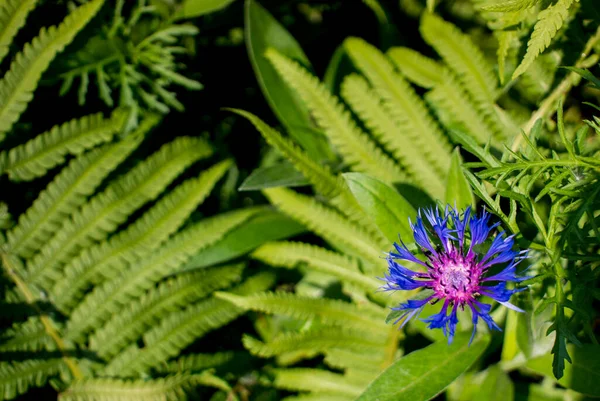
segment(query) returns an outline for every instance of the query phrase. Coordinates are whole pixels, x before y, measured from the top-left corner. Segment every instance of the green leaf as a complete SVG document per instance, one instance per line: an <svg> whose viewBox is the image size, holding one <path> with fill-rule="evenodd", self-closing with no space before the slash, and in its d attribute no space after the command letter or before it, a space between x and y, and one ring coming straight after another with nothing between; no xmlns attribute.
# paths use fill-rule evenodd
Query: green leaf
<svg viewBox="0 0 600 401"><path fill-rule="evenodd" d="M447 204L454 205L459 209L463 209L469 206L474 206L474 197L471 188L462 171L462 162L458 148L456 148L452 155L450 170L448 176L445 199Z"/></svg>
<svg viewBox="0 0 600 401"><path fill-rule="evenodd" d="M313 129L317 127L312 120L309 109L294 90L285 83L268 60L263 56L268 48L274 48L280 53L301 63L306 66L310 67L310 62L297 42L292 36L277 20L255 1L247 0L245 4L245 34L248 54L260 87L272 110L284 126L290 130L290 135L307 150L312 159L319 160L325 159L332 155L324 136L316 140L312 138L310 143L307 143L307 136L294 129Z"/></svg>
<svg viewBox="0 0 600 401"><path fill-rule="evenodd" d="M279 240L296 235L304 231L306 229L294 220L282 214L272 210L265 209L255 214L249 221L231 230L219 241L201 251L191 258L182 270L197 269L224 262L240 256L269 241Z"/></svg>
<svg viewBox="0 0 600 401"><path fill-rule="evenodd" d="M501 369L496 365L492 365L486 372L485 378L480 387L475 399L479 401L514 401L514 386L509 376Z"/></svg>
<svg viewBox="0 0 600 401"><path fill-rule="evenodd" d="M411 353L397 361L372 382L356 401L395 401L399 400L424 401L432 398L439 394L454 380L463 373L479 358L486 348L489 342L489 337L479 337L469 346L470 333L458 334L451 345L447 345L445 341L435 343L425 348Z"/></svg>
<svg viewBox="0 0 600 401"><path fill-rule="evenodd" d="M201 16L224 8L235 0L184 0L182 4L179 6L180 8L175 17L179 19L188 18L193 18Z"/></svg>
<svg viewBox="0 0 600 401"><path fill-rule="evenodd" d="M293 187L310 185L310 182L305 178L303 174L296 169L291 163L286 161L269 166L259 168L253 171L244 181L239 188L239 191L248 191L257 190L274 187Z"/></svg>
<svg viewBox="0 0 600 401"><path fill-rule="evenodd" d="M567 346L567 347L572 360L572 364L566 364L563 377L556 382L565 387L593 397L600 397L600 345L586 344L579 347ZM552 367L552 355L545 355L540 357L529 360L526 364L526 368L555 380Z"/></svg>
<svg viewBox="0 0 600 401"><path fill-rule="evenodd" d="M343 175L352 193L362 208L373 220L380 230L391 242L398 241L398 236L405 238L412 238L412 230L408 222L409 217L414 220L416 217L416 212L412 205L395 190L391 187L376 179L360 173L345 173Z"/></svg>

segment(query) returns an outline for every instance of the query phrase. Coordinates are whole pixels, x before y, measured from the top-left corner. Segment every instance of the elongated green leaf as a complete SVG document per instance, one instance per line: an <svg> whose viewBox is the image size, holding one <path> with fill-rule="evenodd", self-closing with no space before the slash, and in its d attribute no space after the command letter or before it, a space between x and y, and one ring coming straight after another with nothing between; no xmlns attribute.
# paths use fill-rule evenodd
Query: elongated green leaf
<svg viewBox="0 0 600 401"><path fill-rule="evenodd" d="M248 191L274 187L293 187L310 185L310 183L290 162L283 162L268 166L259 168L253 171L242 184L239 189L241 191Z"/></svg>
<svg viewBox="0 0 600 401"><path fill-rule="evenodd" d="M579 347L571 346L567 347L572 360L571 364L566 364L563 377L557 382L565 387L593 397L600 397L600 345L585 344ZM526 365L527 368L548 378L554 378L552 367L552 355L545 355L543 356L529 360Z"/></svg>
<svg viewBox="0 0 600 401"><path fill-rule="evenodd" d="M458 209L463 209L469 206L474 206L474 197L470 186L463 173L461 165L462 163L458 148L453 152L446 190L446 204L455 205Z"/></svg>
<svg viewBox="0 0 600 401"><path fill-rule="evenodd" d="M356 401L395 401L399 400L424 401L431 399L441 392L454 380L463 373L479 358L486 348L489 342L489 337L481 337L477 339L469 346L469 340L470 334L464 333L456 336L453 343L449 345L444 341L435 343L425 348L411 353L397 361L372 382Z"/></svg>
<svg viewBox="0 0 600 401"><path fill-rule="evenodd" d="M16 34L22 27L25 23L27 16L36 5L37 0L5 0L0 3L0 62L8 52L12 40Z"/></svg>
<svg viewBox="0 0 600 401"><path fill-rule="evenodd" d="M284 239L301 233L306 230L303 226L294 220L282 214L272 210L267 209L259 210L245 223L232 229L220 240L193 256L182 270L197 269L227 261L242 255L247 252L264 243L270 241Z"/></svg>
<svg viewBox="0 0 600 401"><path fill-rule="evenodd" d="M253 68L261 89L274 113L294 138L307 152L313 159L320 160L327 158L331 155L324 135L317 139L313 137L309 142L302 132L293 129L308 128L316 128L309 110L296 92L284 82L271 64L264 56L266 50L271 47L284 55L297 61L310 68L310 62L297 42L287 30L270 14L254 0L247 0L245 4L245 34L248 54Z"/></svg>
<svg viewBox="0 0 600 401"><path fill-rule="evenodd" d="M343 175L351 191L363 209L374 221L382 233L392 242L397 241L399 235L403 238L410 238L413 234L407 219L411 218L413 222L416 217L416 212L409 202L400 195L396 190L380 181L363 174L357 173L347 173Z"/></svg>
<svg viewBox="0 0 600 401"><path fill-rule="evenodd" d="M224 8L235 0L184 0L180 6L180 8L176 15L176 18L193 18L201 16Z"/></svg>

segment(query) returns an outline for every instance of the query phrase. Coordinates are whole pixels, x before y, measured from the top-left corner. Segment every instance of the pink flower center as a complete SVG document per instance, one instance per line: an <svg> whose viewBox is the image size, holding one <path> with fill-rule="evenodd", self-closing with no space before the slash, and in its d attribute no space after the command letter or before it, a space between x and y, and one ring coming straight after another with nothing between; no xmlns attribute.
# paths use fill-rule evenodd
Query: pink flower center
<svg viewBox="0 0 600 401"><path fill-rule="evenodd" d="M447 299L462 304L475 296L479 285L480 273L477 268L473 266L473 264L466 261L456 261L450 260L437 267L435 274L433 274L434 282L433 288L438 297Z"/></svg>

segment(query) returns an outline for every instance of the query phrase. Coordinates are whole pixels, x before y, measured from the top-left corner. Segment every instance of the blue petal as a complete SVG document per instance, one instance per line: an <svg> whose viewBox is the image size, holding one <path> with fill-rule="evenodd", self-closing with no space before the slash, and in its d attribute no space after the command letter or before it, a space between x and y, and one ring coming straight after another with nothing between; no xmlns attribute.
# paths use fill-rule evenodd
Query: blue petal
<svg viewBox="0 0 600 401"><path fill-rule="evenodd" d="M504 262L514 259L519 253L511 251L514 244L513 235L506 237L504 232L500 232L494 239L491 246L485 255L481 260L480 263L484 263L494 255L498 254L496 260L504 260ZM493 263L503 263L500 261L496 261Z"/></svg>
<svg viewBox="0 0 600 401"><path fill-rule="evenodd" d="M455 209L454 214L453 214L455 230L458 235L458 238L460 245L461 250L464 245L465 235L468 224L470 218L471 210L470 206L465 209L461 220L458 210Z"/></svg>
<svg viewBox="0 0 600 401"><path fill-rule="evenodd" d="M389 255L394 258L406 260L416 263L428 268L427 264L415 257L408 249L402 241L401 245L394 243L393 245L397 252L398 253L390 252ZM412 272L418 275L422 275L423 273Z"/></svg>
<svg viewBox="0 0 600 401"><path fill-rule="evenodd" d="M484 287L480 287L480 293L489 297L501 303L507 302L514 293L520 292L527 289L527 288L514 289L510 290L506 288L506 282L501 282L494 286Z"/></svg>
<svg viewBox="0 0 600 401"><path fill-rule="evenodd" d="M471 242L471 248L476 245L484 243L488 236L491 230L498 226L500 223L498 222L491 226L488 226L488 222L491 215L484 210L479 218L477 215L473 216L470 220Z"/></svg>
<svg viewBox="0 0 600 401"><path fill-rule="evenodd" d="M413 226L411 223L411 228L413 229L413 233L415 241L421 248L429 250L432 254L437 255L437 253L434 248L431 242L426 230L423 225L422 217L417 217L416 222Z"/></svg>
<svg viewBox="0 0 600 401"><path fill-rule="evenodd" d="M401 320L404 319L402 323L399 328L403 328L409 320L410 320L422 310L424 305L428 303L428 302L435 297L433 295L423 300L409 300L405 303L390 309L400 311L406 310L407 312L401 315L394 323L395 324Z"/></svg>
<svg viewBox="0 0 600 401"><path fill-rule="evenodd" d="M473 340L476 333L477 325L479 316L485 322L490 330L496 330L501 331L501 329L493 320L489 313L491 309L491 305L478 302L474 300L469 305L472 311L472 320L474 328L470 339L469 346Z"/></svg>
<svg viewBox="0 0 600 401"><path fill-rule="evenodd" d="M520 282L529 279L529 277L525 276L518 277L516 271L516 267L522 259L514 259L516 260L503 270L497 274L492 276L482 278L482 281L507 281Z"/></svg>

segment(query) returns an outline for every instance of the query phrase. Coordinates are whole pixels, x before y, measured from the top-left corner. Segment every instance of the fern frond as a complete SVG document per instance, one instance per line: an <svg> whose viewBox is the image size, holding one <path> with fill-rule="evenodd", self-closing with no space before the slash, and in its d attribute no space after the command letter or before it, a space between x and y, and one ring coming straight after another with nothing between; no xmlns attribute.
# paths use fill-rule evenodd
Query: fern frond
<svg viewBox="0 0 600 401"><path fill-rule="evenodd" d="M360 351L368 353L373 357L380 353L383 358L383 352L386 342L386 337L381 337L365 332L336 327L324 327L298 333L284 333L279 335L266 343L260 341L248 335L244 335L242 340L244 347L250 351L253 355L264 358L268 358L280 355L286 353L304 350L316 353L322 353L332 349L342 349L354 351Z"/></svg>
<svg viewBox="0 0 600 401"><path fill-rule="evenodd" d="M444 65L412 49L404 47L393 47L388 50L386 54L394 63L401 73L405 75L407 79L419 86L429 89L440 84L443 80L439 73L446 67Z"/></svg>
<svg viewBox="0 0 600 401"><path fill-rule="evenodd" d="M358 38L348 38L344 43L344 47L353 62L367 78L383 100L385 110L393 119L397 127L401 128L410 139L410 143L418 149L420 155L428 160L431 165L435 168L440 178L438 180L444 181L450 161L450 147L447 140L431 117L426 107L410 85L401 75L396 73L392 64L378 49Z"/></svg>
<svg viewBox="0 0 600 401"><path fill-rule="evenodd" d="M102 358L112 357L132 341L134 341L155 322L169 312L175 311L182 307L193 303L207 296L216 290L225 288L241 278L243 265L234 265L203 270L198 272L179 275L159 285L157 289L152 289L144 296L136 300L111 318L105 325L90 336L89 348Z"/></svg>
<svg viewBox="0 0 600 401"><path fill-rule="evenodd" d="M372 277L360 273L359 261L349 255L333 252L317 246L295 242L271 242L263 245L255 250L250 256L272 266L279 266L289 268L294 268L305 264L309 269L332 275L343 283L349 283L359 288L377 300L385 303L396 302L394 298L375 291L381 286L381 282Z"/></svg>
<svg viewBox="0 0 600 401"><path fill-rule="evenodd" d="M466 91L480 104L493 104L498 96L498 91L496 77L480 50L474 45L472 41L455 26L432 14L425 13L422 18L420 27L421 33L426 42L432 46L442 57L448 65L457 75Z"/></svg>
<svg viewBox="0 0 600 401"><path fill-rule="evenodd" d="M227 383L207 372L199 374L181 374L149 380L134 380L103 378L88 379L75 382L59 395L59 401L128 401L132 400L141 401L172 401L187 400L190 392L198 385L207 385L225 390L231 390Z"/></svg>
<svg viewBox="0 0 600 401"><path fill-rule="evenodd" d="M54 343L48 335L42 323L37 316L35 316L22 323L14 323L12 327L4 331L0 339L0 352L31 351L37 351L42 350Z"/></svg>
<svg viewBox="0 0 600 401"><path fill-rule="evenodd" d="M41 76L57 53L61 51L89 21L97 12L103 4L103 0L93 0L79 7L69 14L60 25L41 30L39 35L30 43L25 45L24 50L16 56L4 78L0 82L0 134L8 132L24 110L29 102Z"/></svg>
<svg viewBox="0 0 600 401"><path fill-rule="evenodd" d="M1 62L8 52L13 39L16 34L24 25L29 12L35 8L37 0L6 0L0 4L0 60Z"/></svg>
<svg viewBox="0 0 600 401"><path fill-rule="evenodd" d="M316 319L325 324L365 331L386 337L389 330L384 322L386 311L382 308L348 303L340 300L317 298L311 298L288 293L262 293L244 297L229 293L217 292L217 296L242 308L268 313L285 315L300 319Z"/></svg>
<svg viewBox="0 0 600 401"><path fill-rule="evenodd" d="M514 79L526 71L534 61L550 44L552 40L569 16L569 8L578 0L559 0L540 12L532 34L528 42L526 54L520 64L514 72L512 78Z"/></svg>
<svg viewBox="0 0 600 401"><path fill-rule="evenodd" d="M362 393L364 389L362 386L358 386L343 375L319 369L303 368L293 368L289 369L274 369L273 372L275 376L274 386L283 389L299 391L309 391L319 393L335 393L355 398Z"/></svg>
<svg viewBox="0 0 600 401"><path fill-rule="evenodd" d="M309 157L302 149L289 139L285 138L278 132L266 124L253 114L240 110L231 110L234 112L248 119L262 135L269 144L281 152L304 176L313 186L317 192L324 196L343 213L352 219L367 227L373 224L365 218L364 213L350 192L342 178L332 173L328 167L320 165Z"/></svg>
<svg viewBox="0 0 600 401"><path fill-rule="evenodd" d="M140 131L113 145L107 145L102 148L93 150L71 161L68 166L61 171L38 197L31 207L23 214L19 218L18 224L8 234L8 240L11 251L25 258L29 258L56 233L68 216L86 201L86 197L92 194L105 177L136 149L143 138L143 132Z"/></svg>
<svg viewBox="0 0 600 401"><path fill-rule="evenodd" d="M242 309L222 299L210 298L166 317L156 326L146 333L143 338L145 347L137 352L129 354L127 363L121 358L117 358L106 367L103 373L108 374L130 375L134 373L146 372L149 368L165 362L172 357L178 355L180 351L209 331L220 327L230 322L243 313ZM231 291L236 294L245 295L258 291L264 291L274 283L274 275L267 272L252 277Z"/></svg>
<svg viewBox="0 0 600 401"><path fill-rule="evenodd" d="M190 354L182 356L177 359L155 367L153 368L159 373L175 373L185 371L194 372L216 367L227 364L239 359L240 357L239 353L232 351L227 351L210 354L203 353L201 354Z"/></svg>
<svg viewBox="0 0 600 401"><path fill-rule="evenodd" d="M71 308L78 302L85 291L90 284L98 284L106 279L110 279L121 272L126 266L128 262L133 262L144 255L150 249L155 249L180 227L190 214L208 195L216 183L226 172L231 165L231 161L224 161L207 170L198 178L188 180L169 193L142 216L127 228L117 234L109 240L84 249L78 256L70 261L65 268L63 273L68 279L59 280L49 294L58 308L64 311Z"/></svg>
<svg viewBox="0 0 600 401"><path fill-rule="evenodd" d="M222 238L229 231L246 221L256 213L257 209L240 210L204 220L192 226L177 234L155 251L146 255L146 257L132 264L118 276L95 288L74 310L66 327L66 336L73 339L77 338L91 329L99 327L108 318L134 299L139 297L161 279L170 274L176 273L178 268L197 252Z"/></svg>
<svg viewBox="0 0 600 401"><path fill-rule="evenodd" d="M157 197L171 181L192 163L211 154L212 150L206 142L197 138L181 137L164 146L157 152L131 170L130 172L112 184L103 192L97 195L84 205L72 216L72 220L66 221L56 235L39 252L28 265L29 274L28 279L36 283L44 283L46 287L60 277L62 264L82 247L103 239L127 219L131 213L147 202Z"/></svg>
<svg viewBox="0 0 600 401"><path fill-rule="evenodd" d="M524 10L532 7L541 2L541 0L501 0L491 4L486 4L481 7L482 11L497 12L512 12Z"/></svg>
<svg viewBox="0 0 600 401"><path fill-rule="evenodd" d="M51 130L37 136L28 142L9 151L0 153L0 172L6 172L12 181L29 181L44 175L51 169L58 165L63 163L67 154L77 155L104 142L109 142L121 128L125 120L125 113L115 112L111 118L105 120L101 113L87 116L67 122L59 126L55 126Z"/></svg>
<svg viewBox="0 0 600 401"><path fill-rule="evenodd" d="M385 112L379 97L364 78L356 74L352 74L345 77L341 87L342 96L372 133L396 159L403 166L412 182L416 182L435 197L441 198L444 187L443 181L434 167L412 142L410 136L405 135L405 131Z"/></svg>
<svg viewBox="0 0 600 401"><path fill-rule="evenodd" d="M359 352L352 350L337 348L333 348L325 351L325 357L324 362L329 366L335 369L346 369L359 370L367 373L368 374L376 374L380 373L382 364L386 356L382 351L381 355L371 353L367 350Z"/></svg>
<svg viewBox="0 0 600 401"><path fill-rule="evenodd" d="M58 374L64 367L62 358L54 358L56 359L38 360L30 360L15 362L0 362L0 392L2 399L7 400L15 398L19 395L23 394L31 388L44 386L49 378Z"/></svg>
<svg viewBox="0 0 600 401"><path fill-rule="evenodd" d="M265 55L271 62L280 75L291 87L295 89L306 104L319 125L339 151L348 164L353 165L355 169L369 174L389 183L403 180L404 176L400 168L379 149L357 126L352 120L350 114L328 90L318 80L297 63L286 58L273 49L269 49Z"/></svg>
<svg viewBox="0 0 600 401"><path fill-rule="evenodd" d="M332 209L326 207L310 197L298 194L288 189L282 188L271 188L263 191L266 197L281 210L327 240L346 245L350 252L374 265L381 264L380 255L389 245L386 239L380 234L369 233Z"/></svg>

